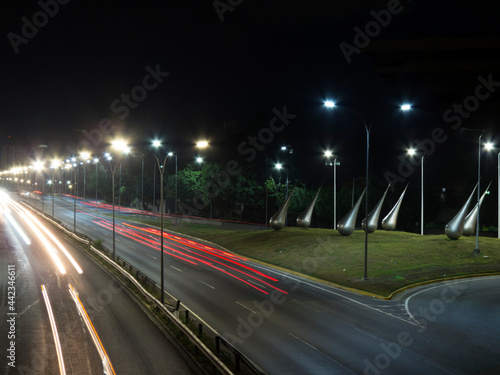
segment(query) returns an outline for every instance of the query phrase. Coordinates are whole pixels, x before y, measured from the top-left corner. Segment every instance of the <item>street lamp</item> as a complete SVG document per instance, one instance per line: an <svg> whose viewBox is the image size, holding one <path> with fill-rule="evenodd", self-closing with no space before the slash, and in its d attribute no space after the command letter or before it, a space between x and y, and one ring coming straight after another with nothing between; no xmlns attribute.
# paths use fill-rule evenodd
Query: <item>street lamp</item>
<svg viewBox="0 0 500 375"><path fill-rule="evenodd" d="M422 153L421 160L421 221L421 235L424 235L424 161L425 153ZM411 157L415 156L417 154L417 150L413 148L411 148L407 150L407 154Z"/></svg>
<svg viewBox="0 0 500 375"><path fill-rule="evenodd" d="M90 156L91 156L89 152L84 151L80 153L80 155L81 159L85 162L82 163L83 167L84 175L83 195L83 199L86 199L86 164L84 163L90 163Z"/></svg>
<svg viewBox="0 0 500 375"><path fill-rule="evenodd" d="M44 163L41 161L37 161L34 163L34 167L36 171L37 175L37 180L38 178L38 172L42 172L42 213L44 213L44 185L45 185L43 169L44 171Z"/></svg>
<svg viewBox="0 0 500 375"><path fill-rule="evenodd" d="M55 176L55 169L59 167L61 163L59 160L55 159L53 159L51 164L52 174L52 213L52 217L55 218L54 213L54 194Z"/></svg>
<svg viewBox="0 0 500 375"><path fill-rule="evenodd" d="M286 175L286 186L285 201L285 203L288 198L288 188L289 182L287 170L285 169L281 163L277 163L276 162L275 167L278 171L284 170ZM287 218L285 218L285 225L287 225Z"/></svg>
<svg viewBox="0 0 500 375"><path fill-rule="evenodd" d="M336 212L337 208L336 186L336 166L338 165L337 156L333 154L331 150L326 150L324 154L327 160L326 160L325 164L328 165L333 166L333 199L334 203L333 210L333 218L334 224L333 229L336 230L337 228ZM333 163L331 160L333 157Z"/></svg>
<svg viewBox="0 0 500 375"><path fill-rule="evenodd" d="M115 181L116 169L117 165L115 163L114 168L111 164L112 157L110 153L106 153L105 156L108 161L110 168L112 176L112 203L113 225L113 229L112 252L112 260L115 261L116 256L115 237L116 239L115 220ZM112 141L112 147L121 152L125 154L130 151L130 147L123 141L119 140ZM120 161L120 170L121 168L121 159Z"/></svg>
<svg viewBox="0 0 500 375"><path fill-rule="evenodd" d="M498 168L497 177L498 181L497 186L498 191L497 198L497 214L498 218L497 223L497 236L500 240L500 152L498 153L498 157L497 170ZM490 142L486 142L484 146L486 151L492 151L494 148L494 144Z"/></svg>
<svg viewBox="0 0 500 375"><path fill-rule="evenodd" d="M115 140L114 139L111 143L112 148L124 154L127 154L131 151L130 146L127 145L126 141L119 139ZM119 182L118 203L118 211L121 212L121 186L122 168L122 164L120 159L119 170Z"/></svg>
<svg viewBox="0 0 500 375"><path fill-rule="evenodd" d="M209 142L206 140L201 140L197 142L196 145L197 148L207 148L209 146Z"/></svg>
<svg viewBox="0 0 500 375"><path fill-rule="evenodd" d="M481 161L481 155L482 137L485 131L486 130L480 129L476 129L462 128L467 131L471 131L480 132L478 139L478 171L477 194L477 205L476 228L476 246L474 250L475 255L480 253L479 244L479 225L480 203L480 181L481 173L480 175Z"/></svg>
<svg viewBox="0 0 500 375"><path fill-rule="evenodd" d="M175 225L177 225L177 200L178 182L177 184L178 176L178 171L177 156L177 152L169 152L168 155L170 157L175 156L175 195L174 200L175 198L174 205L174 215Z"/></svg>
<svg viewBox="0 0 500 375"><path fill-rule="evenodd" d="M350 107L341 105L343 106L338 106L339 107L349 110L358 116L361 120L365 128L366 134L366 179L365 212L365 219L368 220L368 200L369 178L369 138L372 125L377 118L381 115L388 111L394 108L388 108L381 111L372 118L369 124L367 124L363 116L359 112L355 110ZM368 225L365 225L365 245L364 268L364 274L363 279L366 280L368 279L367 272L367 265L368 243ZM332 100L326 100L324 104L326 108L333 108L338 107ZM404 111L408 111L411 109L411 105L406 103L400 106L400 110Z"/></svg>
<svg viewBox="0 0 500 375"><path fill-rule="evenodd" d="M95 175L95 198L96 196L95 201L96 213L98 212L97 210L98 202L97 204L98 198L98 168L99 158L94 158L93 162L94 162L96 168Z"/></svg>
<svg viewBox="0 0 500 375"><path fill-rule="evenodd" d="M163 187L164 173L167 157L166 155L161 165L158 156L154 155L156 159L160 174L160 241L161 253L160 257L161 267L161 303L164 304L164 249L163 226L163 213L164 209L163 198ZM153 146L157 149L161 147L161 141L153 142Z"/></svg>

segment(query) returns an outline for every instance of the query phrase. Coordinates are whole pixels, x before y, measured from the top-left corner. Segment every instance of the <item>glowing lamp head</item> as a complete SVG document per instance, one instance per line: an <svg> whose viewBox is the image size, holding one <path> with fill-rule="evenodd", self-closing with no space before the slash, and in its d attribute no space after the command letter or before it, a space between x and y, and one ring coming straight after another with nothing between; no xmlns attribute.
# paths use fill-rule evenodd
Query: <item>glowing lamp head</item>
<svg viewBox="0 0 500 375"><path fill-rule="evenodd" d="M324 106L327 108L333 108L335 107L335 103L331 100L327 100L324 102Z"/></svg>

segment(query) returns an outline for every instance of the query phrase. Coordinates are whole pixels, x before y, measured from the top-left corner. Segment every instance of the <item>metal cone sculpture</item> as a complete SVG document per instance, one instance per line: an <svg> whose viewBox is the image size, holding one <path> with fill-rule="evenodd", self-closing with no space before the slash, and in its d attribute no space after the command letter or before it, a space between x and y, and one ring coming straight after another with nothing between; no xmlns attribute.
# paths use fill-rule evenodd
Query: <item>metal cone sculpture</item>
<svg viewBox="0 0 500 375"><path fill-rule="evenodd" d="M362 227L364 230L367 222L367 229L368 233L371 233L375 231L378 227L378 223L381 210L384 201L387 193L390 186L390 184L389 184L381 199L379 201L375 207L368 215L368 221L365 217L362 222Z"/></svg>
<svg viewBox="0 0 500 375"><path fill-rule="evenodd" d="M337 229L341 235L348 236L352 234L354 230L357 216L361 202L367 188L365 188L355 204L342 219L338 222Z"/></svg>
<svg viewBox="0 0 500 375"><path fill-rule="evenodd" d="M394 230L396 226L398 214L406 191L408 186L408 184L403 191L400 197L393 208L392 209L388 214L382 221L382 226L384 230L390 231Z"/></svg>
<svg viewBox="0 0 500 375"><path fill-rule="evenodd" d="M306 228L310 227L313 210L321 189L321 187L320 187L315 197L308 207L297 217L297 226L305 228Z"/></svg>
<svg viewBox="0 0 500 375"><path fill-rule="evenodd" d="M478 214L478 205L477 202L475 206L473 209L467 216L465 219L463 233L464 236L470 236L474 234L475 233L476 225ZM490 183L483 194L482 195L479 202L479 209L480 209L483 201L487 192L488 191L491 184L491 181Z"/></svg>
<svg viewBox="0 0 500 375"><path fill-rule="evenodd" d="M280 230L285 226L287 213L288 209L291 199L293 193L293 189L292 189L287 199L283 205L271 218L269 222L272 228L276 230Z"/></svg>
<svg viewBox="0 0 500 375"><path fill-rule="evenodd" d="M477 183L476 185L467 201L461 209L451 221L446 225L445 229L445 233L449 239L457 239L461 237L463 233L466 215L467 215L468 208L470 204L477 186Z"/></svg>

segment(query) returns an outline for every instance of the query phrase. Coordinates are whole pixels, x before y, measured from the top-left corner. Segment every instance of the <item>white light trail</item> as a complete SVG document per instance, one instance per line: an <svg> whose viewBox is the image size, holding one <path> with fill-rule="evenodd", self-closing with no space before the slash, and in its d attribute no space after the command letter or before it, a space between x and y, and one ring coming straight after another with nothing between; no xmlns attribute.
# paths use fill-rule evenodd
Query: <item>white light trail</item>
<svg viewBox="0 0 500 375"><path fill-rule="evenodd" d="M101 358L103 365L103 370L105 374L115 374L113 367L106 352L100 339L91 321L82 303L78 296L78 294L71 284L68 284L70 293L75 302L80 315L84 321L91 336L95 346Z"/></svg>
<svg viewBox="0 0 500 375"><path fill-rule="evenodd" d="M60 343L59 336L56 325L54 316L52 310L48 295L44 285L41 285L42 292L47 309L54 339L55 343L58 360L60 372L61 375L65 375L66 374L63 357L61 344Z"/></svg>
<svg viewBox="0 0 500 375"><path fill-rule="evenodd" d="M76 261L66 249L54 235L31 213L30 212L23 208L23 211L32 219L33 223L34 221L44 232L58 247L64 254L72 264L78 273L82 275L83 271Z"/></svg>

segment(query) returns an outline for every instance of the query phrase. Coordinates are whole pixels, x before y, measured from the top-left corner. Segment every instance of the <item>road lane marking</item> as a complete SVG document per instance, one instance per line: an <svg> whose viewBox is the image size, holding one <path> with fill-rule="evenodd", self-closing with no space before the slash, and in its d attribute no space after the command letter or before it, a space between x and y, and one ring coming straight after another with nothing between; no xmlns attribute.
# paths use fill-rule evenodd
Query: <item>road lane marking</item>
<svg viewBox="0 0 500 375"><path fill-rule="evenodd" d="M312 348L317 351L323 354L325 354L320 351L320 350L311 344L298 337L292 333L290 332L288 332L289 334L290 335L298 340Z"/></svg>
<svg viewBox="0 0 500 375"><path fill-rule="evenodd" d="M152 258L156 260L157 258L149 254L145 254Z"/></svg>
<svg viewBox="0 0 500 375"><path fill-rule="evenodd" d="M184 272L182 270L174 266L169 266L172 268L180 272Z"/></svg>
<svg viewBox="0 0 500 375"><path fill-rule="evenodd" d="M257 312L246 306L238 301L236 301L237 304L252 312L253 313L257 314Z"/></svg>
<svg viewBox="0 0 500 375"><path fill-rule="evenodd" d="M448 371L448 370L433 363L428 360L426 360L424 361L431 365L449 374L455 375L455 373Z"/></svg>
<svg viewBox="0 0 500 375"><path fill-rule="evenodd" d="M356 330L372 338L382 342L388 345L392 344L391 343L381 339L378 337L367 332L366 331L359 328L356 328Z"/></svg>
<svg viewBox="0 0 500 375"><path fill-rule="evenodd" d="M309 306L308 305L297 300L292 298L292 302L293 301L312 310L316 312L320 312L320 311Z"/></svg>
<svg viewBox="0 0 500 375"><path fill-rule="evenodd" d="M200 280L198 280L198 281L207 286L213 289L214 289L216 288Z"/></svg>
<svg viewBox="0 0 500 375"><path fill-rule="evenodd" d="M266 286L256 282L250 279L247 279L247 281L255 285L260 287L261 288L265 288Z"/></svg>

